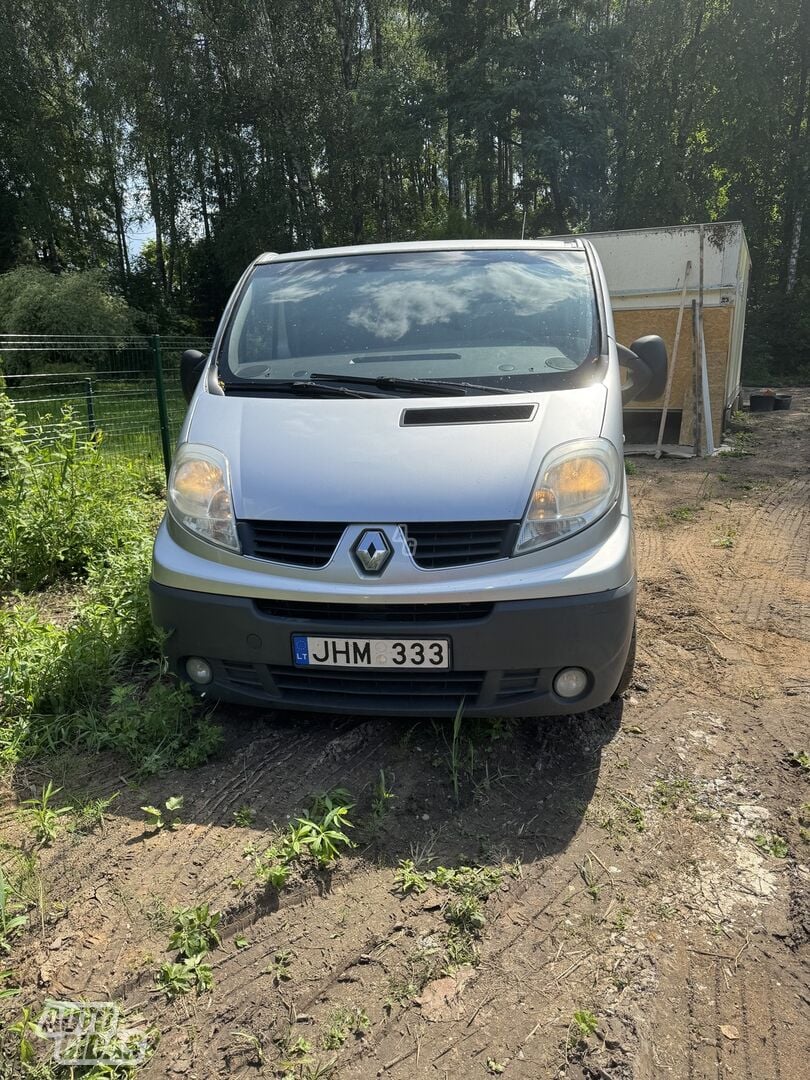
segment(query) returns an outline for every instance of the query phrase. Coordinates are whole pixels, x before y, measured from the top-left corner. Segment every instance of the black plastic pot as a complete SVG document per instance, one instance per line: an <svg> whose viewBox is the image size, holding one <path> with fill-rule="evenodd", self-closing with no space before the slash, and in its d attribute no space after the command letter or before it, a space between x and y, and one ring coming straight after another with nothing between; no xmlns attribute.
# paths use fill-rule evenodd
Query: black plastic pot
<svg viewBox="0 0 810 1080"><path fill-rule="evenodd" d="M756 393L751 393L750 398L750 412L762 412L771 411L775 409L776 396L772 394Z"/></svg>
<svg viewBox="0 0 810 1080"><path fill-rule="evenodd" d="M785 393L778 393L775 398L775 402L774 406L775 410L787 410L791 408L792 395Z"/></svg>

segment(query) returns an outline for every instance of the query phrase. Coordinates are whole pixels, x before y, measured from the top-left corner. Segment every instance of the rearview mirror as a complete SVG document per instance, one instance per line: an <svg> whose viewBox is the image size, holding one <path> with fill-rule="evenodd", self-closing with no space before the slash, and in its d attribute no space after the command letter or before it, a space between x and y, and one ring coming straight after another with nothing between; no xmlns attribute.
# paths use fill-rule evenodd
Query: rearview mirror
<svg viewBox="0 0 810 1080"><path fill-rule="evenodd" d="M182 391L187 402L190 402L207 360L207 356L198 350L189 349L182 352L180 364L180 378Z"/></svg>
<svg viewBox="0 0 810 1080"><path fill-rule="evenodd" d="M650 402L659 398L665 390L667 378L668 364L666 344L660 336L648 335L634 341L629 349L621 345L617 346L620 365L628 369L630 376L630 382L622 387L622 400L625 405L631 401Z"/></svg>

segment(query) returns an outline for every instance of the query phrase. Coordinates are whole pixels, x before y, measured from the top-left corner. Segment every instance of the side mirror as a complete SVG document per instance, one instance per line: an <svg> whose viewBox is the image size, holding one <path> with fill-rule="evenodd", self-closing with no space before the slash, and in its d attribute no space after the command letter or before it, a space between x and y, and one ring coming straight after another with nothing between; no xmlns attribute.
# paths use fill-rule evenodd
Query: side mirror
<svg viewBox="0 0 810 1080"><path fill-rule="evenodd" d="M187 402L191 400L207 360L207 356L198 350L189 349L182 352L180 364L180 379L183 394Z"/></svg>
<svg viewBox="0 0 810 1080"><path fill-rule="evenodd" d="M617 345L620 365L628 369L630 373L630 382L622 388L623 405L633 401L648 402L656 400L664 393L667 379L668 363L666 345L662 338L656 335L648 335L634 341L629 349L621 345Z"/></svg>

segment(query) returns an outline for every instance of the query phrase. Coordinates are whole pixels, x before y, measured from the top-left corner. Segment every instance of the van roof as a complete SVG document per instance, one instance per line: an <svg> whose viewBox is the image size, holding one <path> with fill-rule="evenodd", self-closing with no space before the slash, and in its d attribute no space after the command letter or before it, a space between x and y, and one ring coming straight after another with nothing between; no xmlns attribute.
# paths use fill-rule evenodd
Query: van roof
<svg viewBox="0 0 810 1080"><path fill-rule="evenodd" d="M376 244L314 249L284 253L265 252L255 260L256 264L264 264L276 261L287 261L342 256L356 256L374 254L460 250L584 250L587 243L575 236L568 238L529 240L447 240Z"/></svg>

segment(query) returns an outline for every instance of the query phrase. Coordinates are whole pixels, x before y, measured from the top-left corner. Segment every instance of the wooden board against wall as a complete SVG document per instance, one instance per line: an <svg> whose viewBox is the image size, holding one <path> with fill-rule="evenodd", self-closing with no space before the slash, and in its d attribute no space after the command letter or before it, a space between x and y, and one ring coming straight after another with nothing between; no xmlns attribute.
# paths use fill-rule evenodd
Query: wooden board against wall
<svg viewBox="0 0 810 1080"><path fill-rule="evenodd" d="M729 361L732 305L717 307L704 307L704 325L710 398L715 443L719 445L721 440L727 366ZM665 340L669 354L673 348L678 308L649 308L631 310L613 309L617 341L629 347L636 338L649 334L658 334ZM684 407L692 376L692 345L691 304L686 303L669 408L680 410ZM663 403L661 398L657 402L631 403L628 408L656 409L662 407Z"/></svg>

